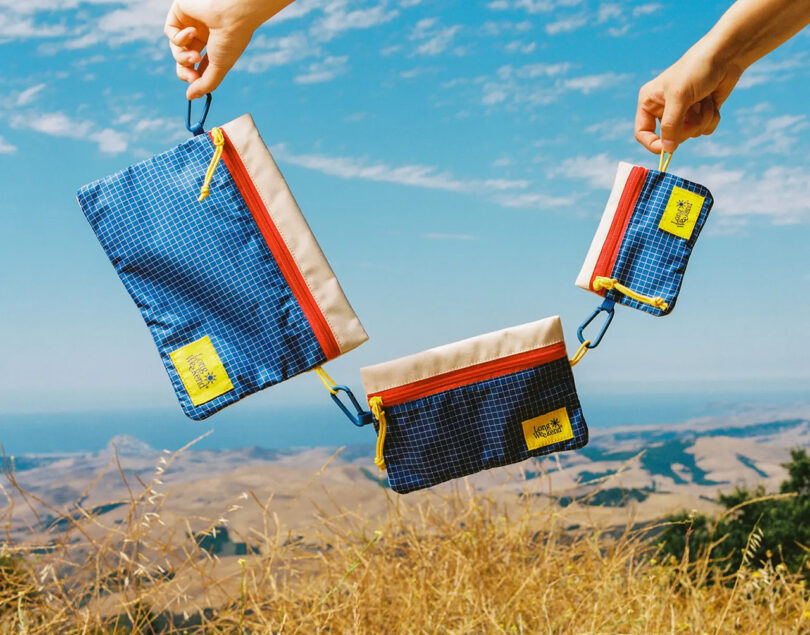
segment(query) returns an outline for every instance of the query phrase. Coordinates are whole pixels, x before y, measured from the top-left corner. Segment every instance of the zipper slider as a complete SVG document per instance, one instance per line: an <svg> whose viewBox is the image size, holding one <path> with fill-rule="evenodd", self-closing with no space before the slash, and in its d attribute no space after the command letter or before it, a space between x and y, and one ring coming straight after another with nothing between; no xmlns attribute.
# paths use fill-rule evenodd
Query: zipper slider
<svg viewBox="0 0 810 635"><path fill-rule="evenodd" d="M206 173L198 200L199 203L209 196L210 192L210 183L222 156L225 140L222 130L217 127L213 127L210 132L215 147L215 151Z"/></svg>

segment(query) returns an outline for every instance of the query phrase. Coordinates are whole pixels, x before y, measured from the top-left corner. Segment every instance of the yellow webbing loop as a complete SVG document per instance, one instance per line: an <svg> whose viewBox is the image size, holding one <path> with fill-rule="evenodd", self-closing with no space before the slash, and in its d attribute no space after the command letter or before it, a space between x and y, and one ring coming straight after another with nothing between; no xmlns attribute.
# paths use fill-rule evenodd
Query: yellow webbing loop
<svg viewBox="0 0 810 635"><path fill-rule="evenodd" d="M315 367L314 371L331 394L337 394L337 391L335 389L336 384L334 381L326 372L322 367Z"/></svg>
<svg viewBox="0 0 810 635"><path fill-rule="evenodd" d="M615 279L599 276L594 279L593 288L596 292L603 289L608 290L615 290L625 295L642 303L647 304L664 311L668 308L668 303L664 301L662 297L651 297L640 294L621 284Z"/></svg>
<svg viewBox="0 0 810 635"><path fill-rule="evenodd" d="M673 155L673 153L669 153L669 156L665 159L666 152L662 148L659 160L659 171L666 172Z"/></svg>
<svg viewBox="0 0 810 635"><path fill-rule="evenodd" d="M220 128L215 127L210 130L215 146L215 151L206 173L199 197L197 202L202 202L210 193L210 183L213 177L215 171L220 161L223 151L225 141L224 136Z"/></svg>
<svg viewBox="0 0 810 635"><path fill-rule="evenodd" d="M585 355L589 351L590 340L586 340L586 341L582 343L577 351L573 357L569 360L571 368L580 362Z"/></svg>
<svg viewBox="0 0 810 635"><path fill-rule="evenodd" d="M376 418L379 424L379 428L376 449L376 455L374 462L381 471L387 470L386 465L384 460L383 453L387 427L385 413L382 406L382 399L376 395L369 400L369 404L372 412Z"/></svg>

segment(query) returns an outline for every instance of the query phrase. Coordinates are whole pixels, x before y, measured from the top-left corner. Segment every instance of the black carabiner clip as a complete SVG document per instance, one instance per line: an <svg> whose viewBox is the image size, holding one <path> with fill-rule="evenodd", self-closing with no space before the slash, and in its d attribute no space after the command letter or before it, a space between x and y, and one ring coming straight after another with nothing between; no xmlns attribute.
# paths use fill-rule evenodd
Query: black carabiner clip
<svg viewBox="0 0 810 635"><path fill-rule="evenodd" d="M614 306L616 301L605 298L601 305L595 309L593 313L580 325L577 331L577 336L580 343L585 345L586 340L583 332L598 315L602 312L608 313L606 319L596 339L591 341L587 344L587 348L592 349L598 346L605 334L613 319L615 312Z"/></svg>
<svg viewBox="0 0 810 635"><path fill-rule="evenodd" d="M191 120L192 100L188 100L186 123L187 130L197 136L204 133L204 127L203 127L209 111L212 99L212 95L209 92L205 97L205 102L202 115L196 124L192 125Z"/></svg>
<svg viewBox="0 0 810 635"><path fill-rule="evenodd" d="M373 416L372 412L364 410L361 406L351 390L347 386L335 385L330 393L330 395L333 400L355 426L362 427L373 423ZM346 393L356 412L351 412L347 406L340 400L339 393L341 391Z"/></svg>

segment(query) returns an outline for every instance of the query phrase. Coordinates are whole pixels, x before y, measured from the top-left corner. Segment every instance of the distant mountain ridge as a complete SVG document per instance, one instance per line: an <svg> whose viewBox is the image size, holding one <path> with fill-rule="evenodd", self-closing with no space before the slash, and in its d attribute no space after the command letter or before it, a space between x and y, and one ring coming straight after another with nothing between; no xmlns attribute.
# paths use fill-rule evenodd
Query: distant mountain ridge
<svg viewBox="0 0 810 635"><path fill-rule="evenodd" d="M741 485L762 484L773 491L786 474L783 465L792 447L810 447L810 411L798 411L698 420L672 426L641 426L593 430L589 444L579 451L553 455L477 474L468 479L469 484L483 491L496 490L507 500L512 494L517 505L524 496L539 497L581 510L589 518L632 512L636 518L653 518L682 509L713 510L717 493ZM383 508L391 495L384 475L373 464L374 447L370 444L336 448L269 449L252 447L224 450L186 450L165 470L162 466L169 454L131 437L115 437L103 451L85 453L25 455L12 459L17 479L24 488L70 515L74 509L92 510L112 522L126 511L128 492L116 465L116 457L127 480L149 482L157 473L172 497L173 512L190 516L216 516L221 509L251 490L259 500L302 501L301 491L312 490L312 503L331 505L340 500L348 507ZM296 502L295 513L283 508L285 522L294 528L312 521L312 508ZM85 494L86 487L101 473L96 485ZM404 500L431 494L415 493ZM458 483L449 483L438 489L456 487ZM47 530L59 529L51 522Z"/></svg>

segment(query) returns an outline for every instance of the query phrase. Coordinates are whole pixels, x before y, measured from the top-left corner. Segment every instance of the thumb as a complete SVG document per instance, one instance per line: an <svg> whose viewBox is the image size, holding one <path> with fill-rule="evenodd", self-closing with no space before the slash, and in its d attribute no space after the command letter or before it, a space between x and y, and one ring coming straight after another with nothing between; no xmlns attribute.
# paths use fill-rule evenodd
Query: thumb
<svg viewBox="0 0 810 635"><path fill-rule="evenodd" d="M210 59L208 54L203 59L198 70L202 69L201 76L190 84L187 90L187 98L190 100L196 99L214 91L224 79L228 69L218 65Z"/></svg>
<svg viewBox="0 0 810 635"><path fill-rule="evenodd" d="M670 96L666 100L664 112L661 118L661 131L662 147L665 152L673 152L683 140L682 133L683 121L690 104L680 96Z"/></svg>
<svg viewBox="0 0 810 635"><path fill-rule="evenodd" d="M245 38L241 34L224 32L220 30L211 30L206 47L206 54L197 70L201 73L199 78L190 84L187 93L188 99L196 99L215 90L236 62L249 43L250 37Z"/></svg>

